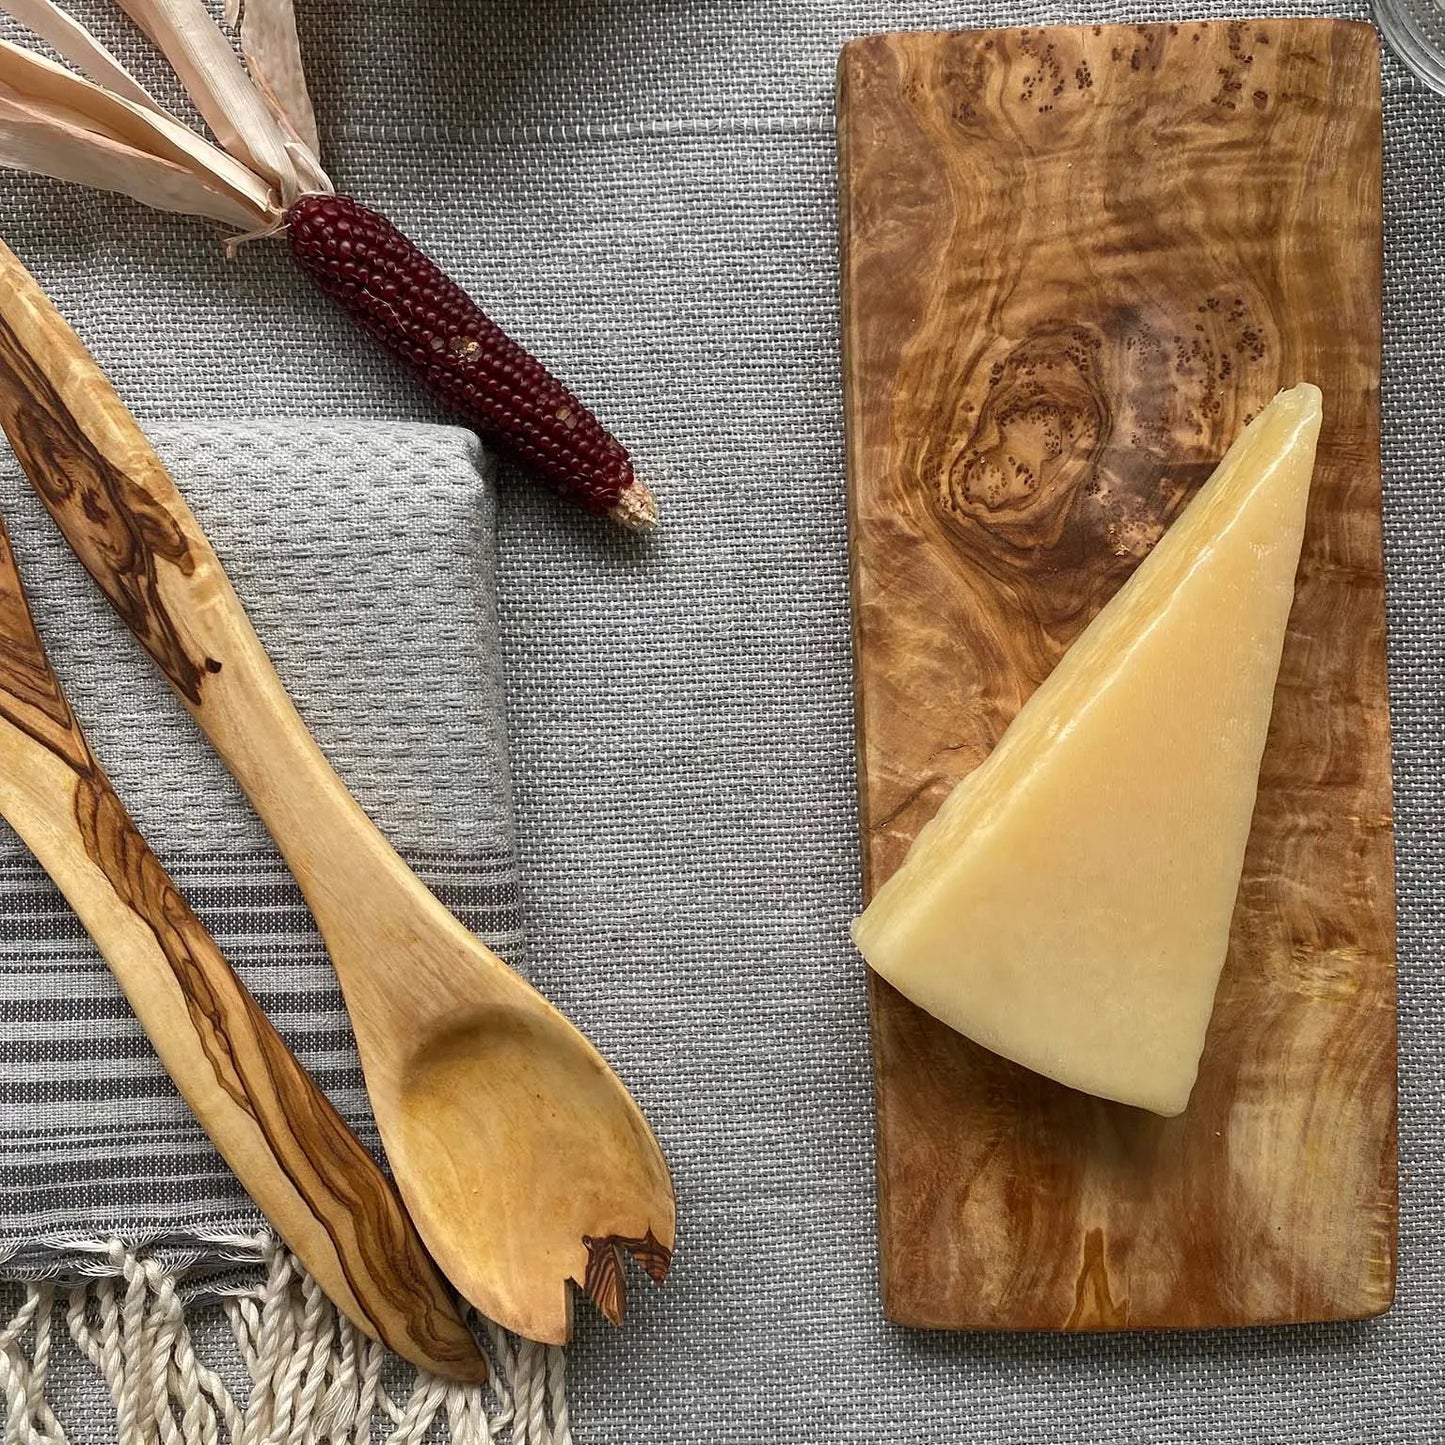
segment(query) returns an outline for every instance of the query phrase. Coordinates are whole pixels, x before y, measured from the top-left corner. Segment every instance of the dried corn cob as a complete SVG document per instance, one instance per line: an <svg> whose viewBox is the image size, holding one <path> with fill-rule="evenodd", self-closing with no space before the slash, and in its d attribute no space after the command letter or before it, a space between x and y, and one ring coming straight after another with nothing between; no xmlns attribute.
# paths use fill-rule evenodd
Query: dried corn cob
<svg viewBox="0 0 1445 1445"><path fill-rule="evenodd" d="M154 206L207 216L246 231L232 242L288 232L294 258L308 275L408 366L454 412L572 502L633 529L648 530L657 522L657 505L649 489L637 478L626 450L560 381L486 317L464 291L379 213L334 192L319 159L316 125L305 83L290 0L247 0L239 34L245 64L199 0L119 0L171 62L183 86L222 144L198 136L160 106L97 40L50 0L0 1L90 78L83 78L25 49L0 40L0 164L121 191Z"/></svg>
<svg viewBox="0 0 1445 1445"><path fill-rule="evenodd" d="M657 520L651 493L636 478L627 452L569 390L483 313L469 296L385 217L347 196L313 193L297 200L286 213L291 249L298 264L365 329L382 342L438 396L485 437L501 445L558 492L594 514L606 515L630 527L649 527Z"/></svg>

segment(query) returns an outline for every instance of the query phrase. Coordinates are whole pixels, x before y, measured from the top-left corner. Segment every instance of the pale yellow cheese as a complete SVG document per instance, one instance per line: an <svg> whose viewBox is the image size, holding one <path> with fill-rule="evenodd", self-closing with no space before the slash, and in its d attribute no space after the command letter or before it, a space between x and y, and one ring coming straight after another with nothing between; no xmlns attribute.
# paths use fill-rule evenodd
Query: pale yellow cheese
<svg viewBox="0 0 1445 1445"><path fill-rule="evenodd" d="M1185 1108L1194 1083L1230 934L1297 568L1320 419L1318 388L1302 385L1279 395L1240 436L1203 489L1029 700L986 761L958 785L854 927L854 939L869 965L918 1005L996 1053L1081 1090L1174 1116Z"/></svg>

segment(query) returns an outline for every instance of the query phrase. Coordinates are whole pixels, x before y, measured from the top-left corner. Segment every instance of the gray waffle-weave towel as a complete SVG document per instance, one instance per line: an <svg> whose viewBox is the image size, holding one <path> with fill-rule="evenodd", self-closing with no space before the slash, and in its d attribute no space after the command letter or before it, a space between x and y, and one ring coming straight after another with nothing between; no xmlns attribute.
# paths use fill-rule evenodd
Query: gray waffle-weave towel
<svg viewBox="0 0 1445 1445"><path fill-rule="evenodd" d="M466 430L388 422L167 423L149 430L216 547L291 693L325 750L375 821L460 918L506 956L516 957L518 902L494 604L494 496L486 456ZM0 823L0 1254L6 1276L71 1278L102 1268L111 1240L157 1252L192 1283L235 1253L215 1241L258 1233L264 1222L185 1108L79 922L9 829ZM377 1146L349 1028L329 964L298 890L235 783L59 537L5 449L0 466L0 499L45 643L96 750L138 823L278 1027L365 1143Z"/></svg>

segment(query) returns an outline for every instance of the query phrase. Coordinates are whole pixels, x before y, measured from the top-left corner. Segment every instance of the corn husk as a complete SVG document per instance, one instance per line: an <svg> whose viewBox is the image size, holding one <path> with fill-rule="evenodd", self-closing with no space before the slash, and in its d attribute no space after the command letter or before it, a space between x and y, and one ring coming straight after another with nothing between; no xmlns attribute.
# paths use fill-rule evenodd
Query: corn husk
<svg viewBox="0 0 1445 1445"><path fill-rule="evenodd" d="M317 122L305 78L293 0L226 0L226 23L239 30L241 49L249 73L280 122L315 156L319 158L320 148Z"/></svg>
<svg viewBox="0 0 1445 1445"><path fill-rule="evenodd" d="M0 94L0 166L121 193L155 208L206 217L237 227L254 227L256 218L236 199L210 186L194 172L100 134L35 111Z"/></svg>
<svg viewBox="0 0 1445 1445"><path fill-rule="evenodd" d="M158 107L141 106L10 42L0 41L0 164L128 194L145 203L205 216L253 229L267 224L279 208L275 191L252 172Z"/></svg>
<svg viewBox="0 0 1445 1445"><path fill-rule="evenodd" d="M298 167L299 154L290 143L295 138L287 134L222 31L216 25L201 0L120 0L121 6L165 56L192 101L224 149L276 186L286 207L305 191L316 188L316 175L303 178Z"/></svg>
<svg viewBox="0 0 1445 1445"><path fill-rule="evenodd" d="M74 71L11 42L0 41L0 165L118 192L159 208L204 216L241 230L238 240L279 230L287 209L300 195L333 190L319 160L316 120L305 82L292 0L248 0L239 23L244 62L200 0L118 0L121 7L161 51L215 139L199 135L161 105L98 39L53 0L0 0L0 7L56 50Z"/></svg>
<svg viewBox="0 0 1445 1445"><path fill-rule="evenodd" d="M3 7L18 22L47 43L68 62L84 75L113 94L147 108L162 110L158 103L107 48L82 24L49 0L5 0Z"/></svg>

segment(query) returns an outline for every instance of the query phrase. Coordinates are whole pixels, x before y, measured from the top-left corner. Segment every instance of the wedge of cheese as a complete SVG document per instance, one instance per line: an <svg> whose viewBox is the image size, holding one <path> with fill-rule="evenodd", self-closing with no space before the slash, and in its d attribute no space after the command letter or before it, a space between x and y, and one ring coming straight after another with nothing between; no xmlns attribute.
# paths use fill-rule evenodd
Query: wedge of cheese
<svg viewBox="0 0 1445 1445"><path fill-rule="evenodd" d="M1075 1088L1171 1116L1184 1111L1193 1087L1229 938L1295 581L1321 414L1319 389L1304 384L1278 395L1236 441L1206 485L1024 706L987 760L958 785L852 930L867 963L914 1002L985 1047Z"/></svg>

